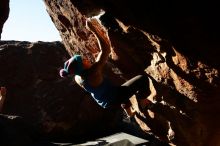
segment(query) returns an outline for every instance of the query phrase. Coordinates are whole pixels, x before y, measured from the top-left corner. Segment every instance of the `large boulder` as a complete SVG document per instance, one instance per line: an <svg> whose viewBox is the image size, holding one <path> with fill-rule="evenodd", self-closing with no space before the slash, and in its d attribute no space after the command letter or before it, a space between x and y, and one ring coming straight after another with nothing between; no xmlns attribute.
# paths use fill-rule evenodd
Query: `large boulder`
<svg viewBox="0 0 220 146"><path fill-rule="evenodd" d="M219 68L220 62L218 58L219 51L215 48L219 48L218 40L219 29L217 19L219 15L216 3L207 3L203 4L199 7L190 2L170 2L148 1L138 2L121 0L117 1L109 0L105 1L93 0L79 1L75 0L53 1L45 0L48 12L57 28L60 32L65 45L70 55L77 53L83 54L88 57L93 61L96 53L99 52L96 41L90 31L86 29L86 20L105 12L99 19L98 27L108 29L108 33L112 46L114 54L114 58L109 60L109 64L116 75L126 80L137 74L144 72L151 75L152 87L157 93L157 98L152 99L155 104L153 108L144 113L145 117L141 114L136 116L136 119L143 131L151 131L165 141L179 145L196 145L211 144L216 146L219 128L218 124L220 120L218 114L220 110L219 106ZM204 14L204 15L198 17L197 13ZM204 13L204 8L209 10ZM119 83L123 83L122 79Z"/></svg>

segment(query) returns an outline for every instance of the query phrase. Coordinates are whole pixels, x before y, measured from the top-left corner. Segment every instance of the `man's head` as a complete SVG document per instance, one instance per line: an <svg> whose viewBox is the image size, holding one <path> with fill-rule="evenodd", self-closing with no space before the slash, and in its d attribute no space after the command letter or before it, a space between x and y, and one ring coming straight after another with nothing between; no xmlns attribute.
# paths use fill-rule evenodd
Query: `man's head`
<svg viewBox="0 0 220 146"><path fill-rule="evenodd" d="M81 74L83 70L83 66L82 59L81 55L75 55L72 57L64 63L64 68L60 70L60 76L62 77L66 77L68 75L72 74L76 75L80 75Z"/></svg>

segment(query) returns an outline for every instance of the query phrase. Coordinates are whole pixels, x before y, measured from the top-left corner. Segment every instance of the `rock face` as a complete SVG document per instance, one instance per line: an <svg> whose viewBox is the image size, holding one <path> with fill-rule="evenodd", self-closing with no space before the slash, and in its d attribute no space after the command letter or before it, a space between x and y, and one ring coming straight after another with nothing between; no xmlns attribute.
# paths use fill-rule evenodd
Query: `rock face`
<svg viewBox="0 0 220 146"><path fill-rule="evenodd" d="M220 62L218 58L219 50L219 23L216 18L219 18L219 10L214 2L203 3L201 2L199 7L191 2L165 2L154 1L132 2L123 0L119 1L107 0L103 1L95 0L71 0L55 1L45 0L48 12L61 35L65 47L70 55L78 53L88 56L92 62L99 51L96 40L90 31L85 28L86 20L105 11L105 14L100 17L98 27L108 29L108 34L111 42L114 55L108 62L108 72L115 82L120 83L142 72L148 73L151 77L151 90L157 93L156 97L149 98L154 102L154 106L149 110L140 113L135 116L136 121L144 132L152 132L163 140L175 145L188 145L192 146L213 145L219 145L220 118L219 115L220 110L219 106L220 84L219 76ZM6 57L7 55L0 56L0 66L8 64L7 68L0 71L1 81L9 90L9 97L5 107L4 112L18 114L32 120L48 133L61 133L66 129L70 129L78 131L77 136L83 133L94 133L94 129L90 126L79 129L79 124L87 125L87 120L90 120L90 125L96 125L106 113L93 104L90 98L74 99L70 95L74 94L78 87L73 87L69 80L64 80L58 79L57 72L59 66L53 67L55 57L59 65L63 65L59 60L63 61L67 54L62 58L60 53L55 53L52 58L47 56L55 51L49 49L41 54L40 49L34 49L35 44L25 44L26 49L19 49L15 47L9 47L2 44L4 49L0 50L5 54L12 53L13 48L15 52L20 51L20 58L25 57L22 60L15 56ZM104 119L107 121L114 119L114 115L110 116L110 111ZM39 50L40 57L30 55L30 53ZM100 130L104 127L111 127L108 122L104 125L100 124ZM134 106L138 112L139 110L134 98L132 98ZM66 114L57 117L53 111ZM43 66L42 60L48 62L48 66ZM79 93L79 96L86 96L85 93ZM32 109L33 111L26 111L26 109ZM38 43L37 48L42 48ZM21 103L25 99L26 104ZM22 64L28 61L27 65ZM63 46L60 51L64 51ZM28 60L33 57L33 61ZM86 104L89 109L85 109ZM88 115L92 115L86 118L84 118ZM68 88L65 84L69 84ZM37 64L38 61L42 63ZM16 62L16 64L10 62Z"/></svg>
<svg viewBox="0 0 220 146"><path fill-rule="evenodd" d="M218 114L220 110L219 106L219 61L217 55L220 52L215 48L219 48L218 42L219 24L215 19L219 14L215 4L210 2L196 9L194 4L185 2L181 3L175 2L141 2L115 1L111 0L103 1L94 0L78 1L75 0L55 1L44 0L47 6L47 10L57 28L61 32L66 48L70 54L80 53L93 59L95 54L98 50L94 38L85 27L86 23L86 19L100 14L103 10L106 13L100 17L100 28L105 27L108 31L115 57L114 59L109 61L113 70L117 70L116 74L127 79L135 75L144 71L152 77L153 88L157 93L157 98L152 99L155 103L154 107L146 112L147 119L140 116L136 118L141 127L145 131L150 130L164 140L177 145L206 145L212 143L216 143L219 132L219 121ZM212 8L204 15L198 16L197 13L202 13L205 7L207 9Z"/></svg>
<svg viewBox="0 0 220 146"><path fill-rule="evenodd" d="M1 40L1 35L3 26L9 15L9 0L2 0L0 6L0 38Z"/></svg>

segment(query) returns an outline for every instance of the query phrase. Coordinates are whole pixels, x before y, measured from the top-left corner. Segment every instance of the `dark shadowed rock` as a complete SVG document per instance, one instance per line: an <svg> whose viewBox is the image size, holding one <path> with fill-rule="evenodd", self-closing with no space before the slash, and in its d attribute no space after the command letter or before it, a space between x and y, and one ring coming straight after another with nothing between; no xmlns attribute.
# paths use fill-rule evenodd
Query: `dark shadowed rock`
<svg viewBox="0 0 220 146"><path fill-rule="evenodd" d="M16 116L4 115L0 115L0 126L1 130L0 133L1 140L0 144L3 146L33 146L42 140L42 137L41 137L39 132L29 123L24 121L21 117Z"/></svg>

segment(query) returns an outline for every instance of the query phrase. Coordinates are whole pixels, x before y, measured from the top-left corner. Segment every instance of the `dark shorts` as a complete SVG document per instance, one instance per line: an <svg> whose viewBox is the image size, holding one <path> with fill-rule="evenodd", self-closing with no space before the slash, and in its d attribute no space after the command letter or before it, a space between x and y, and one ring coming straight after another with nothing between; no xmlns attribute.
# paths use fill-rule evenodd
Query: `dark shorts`
<svg viewBox="0 0 220 146"><path fill-rule="evenodd" d="M114 91L110 91L108 95L113 94L112 96L114 96L111 104L114 105L118 105L129 102L129 98L133 96L135 94L138 99L147 98L147 97L150 93L149 84L149 80L148 76L144 75L137 75L120 86L117 87Z"/></svg>

